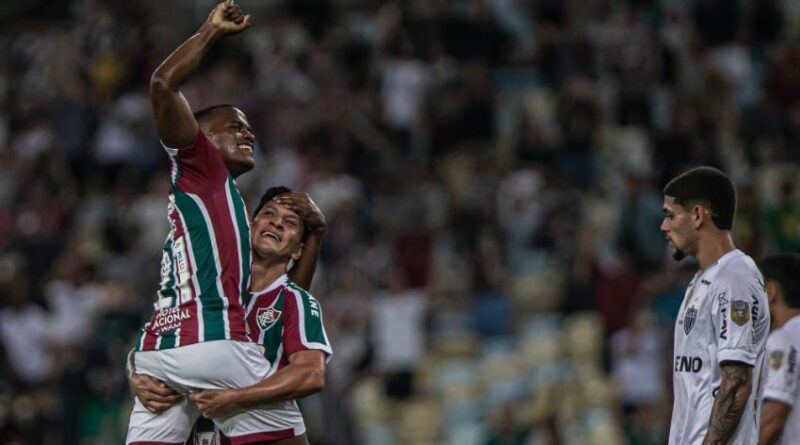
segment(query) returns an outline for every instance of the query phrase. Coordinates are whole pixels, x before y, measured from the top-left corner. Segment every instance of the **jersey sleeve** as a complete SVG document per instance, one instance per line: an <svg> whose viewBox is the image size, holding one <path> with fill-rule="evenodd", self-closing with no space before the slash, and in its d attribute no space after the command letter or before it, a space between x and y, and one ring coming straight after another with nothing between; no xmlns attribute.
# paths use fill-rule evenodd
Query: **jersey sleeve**
<svg viewBox="0 0 800 445"><path fill-rule="evenodd" d="M755 366L758 352L756 337L757 328L756 324L763 321L763 311L767 310L761 303L755 283L748 283L745 277L735 277L719 277L710 292L714 299L712 306L712 317L716 318L713 324L717 340L717 352L718 362L735 361Z"/></svg>
<svg viewBox="0 0 800 445"><path fill-rule="evenodd" d="M769 337L767 344L767 362L763 398L773 400L792 406L793 406L798 393L797 370L797 349L783 338L778 331Z"/></svg>
<svg viewBox="0 0 800 445"><path fill-rule="evenodd" d="M191 193L200 194L214 192L224 188L229 175L228 170L217 148L202 131L199 130L193 143L187 147L177 148L164 147L169 157L170 163L170 176L172 185L181 191Z"/></svg>
<svg viewBox="0 0 800 445"><path fill-rule="evenodd" d="M332 350L324 327L322 309L318 301L309 294L305 292L288 286L285 291L283 340L287 358L296 352L307 350L322 350L326 356L326 363L331 359Z"/></svg>

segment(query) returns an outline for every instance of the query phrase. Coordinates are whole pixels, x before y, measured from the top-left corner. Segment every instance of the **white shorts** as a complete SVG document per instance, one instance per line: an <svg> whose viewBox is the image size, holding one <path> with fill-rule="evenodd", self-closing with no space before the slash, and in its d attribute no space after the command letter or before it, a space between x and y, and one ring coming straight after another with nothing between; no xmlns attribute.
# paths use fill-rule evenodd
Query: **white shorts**
<svg viewBox="0 0 800 445"><path fill-rule="evenodd" d="M262 354L261 347L255 343L222 340L201 343L164 350L136 352L134 358L136 372L146 374L161 380L177 391L186 394L192 389L222 389L246 387L259 382L267 376L270 366ZM214 419L215 426L235 445L294 437L305 432L303 420L295 402L290 401L264 405L257 408L235 413L228 417ZM195 404L184 399L178 404L159 414L150 413L136 398L130 418L126 445L182 445L187 440L200 413Z"/></svg>

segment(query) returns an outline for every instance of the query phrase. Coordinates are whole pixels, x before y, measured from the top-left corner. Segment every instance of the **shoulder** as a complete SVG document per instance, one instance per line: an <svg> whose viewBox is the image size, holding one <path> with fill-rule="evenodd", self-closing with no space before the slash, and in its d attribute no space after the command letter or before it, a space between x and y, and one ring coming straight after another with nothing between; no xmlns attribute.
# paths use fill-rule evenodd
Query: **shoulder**
<svg viewBox="0 0 800 445"><path fill-rule="evenodd" d="M744 255L742 255L721 265L719 271L714 275L712 286L718 289L728 289L735 290L745 288L763 288L761 275L757 268L750 258Z"/></svg>
<svg viewBox="0 0 800 445"><path fill-rule="evenodd" d="M198 129L198 130L192 142L184 146L178 147L171 147L167 145L162 141L160 141L163 148L170 152L175 154L180 153L184 155L196 148L202 148L207 147L216 148L216 146L211 142L207 136L202 130Z"/></svg>
<svg viewBox="0 0 800 445"><path fill-rule="evenodd" d="M787 343L796 345L800 344L800 316L790 319L784 326L774 331L776 332L780 331L780 335L783 340Z"/></svg>
<svg viewBox="0 0 800 445"><path fill-rule="evenodd" d="M767 349L780 349L786 346L788 342L786 331L782 328L777 328L770 333L767 340Z"/></svg>
<svg viewBox="0 0 800 445"><path fill-rule="evenodd" d="M298 303L302 303L304 305L308 305L312 303L318 306L319 304L318 302L310 293L293 282L289 280L284 286L283 293L289 298L294 298Z"/></svg>

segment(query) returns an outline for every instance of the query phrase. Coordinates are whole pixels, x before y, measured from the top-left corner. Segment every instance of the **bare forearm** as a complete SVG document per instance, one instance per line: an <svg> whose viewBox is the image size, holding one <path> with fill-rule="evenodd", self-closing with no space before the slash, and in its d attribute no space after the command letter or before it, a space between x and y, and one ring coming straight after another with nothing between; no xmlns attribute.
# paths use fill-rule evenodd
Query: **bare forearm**
<svg viewBox="0 0 800 445"><path fill-rule="evenodd" d="M781 436L783 429L783 423L777 422L776 419L766 419L761 422L759 437L759 445L772 445L776 444Z"/></svg>
<svg viewBox="0 0 800 445"><path fill-rule="evenodd" d="M759 445L770 445L778 443L779 439L781 438L786 421L792 409L790 405L770 399L768 399L763 402L759 436Z"/></svg>
<svg viewBox="0 0 800 445"><path fill-rule="evenodd" d="M301 398L320 391L324 386L324 371L312 366L290 364L256 385L235 390L238 408L245 409L268 403L272 403Z"/></svg>
<svg viewBox="0 0 800 445"><path fill-rule="evenodd" d="M205 55L215 42L222 37L222 33L207 23L201 26L197 32L171 53L153 73L151 86L158 85L176 91L189 75L196 70Z"/></svg>
<svg viewBox="0 0 800 445"><path fill-rule="evenodd" d="M295 266L292 269L289 274L292 281L304 289L309 290L311 286L315 272L321 248L323 232L316 232L309 235L304 247L302 255Z"/></svg>
<svg viewBox="0 0 800 445"><path fill-rule="evenodd" d="M722 370L722 381L711 412L708 431L703 444L708 445L726 445L737 428L747 403L751 390L751 369L743 364L725 366Z"/></svg>

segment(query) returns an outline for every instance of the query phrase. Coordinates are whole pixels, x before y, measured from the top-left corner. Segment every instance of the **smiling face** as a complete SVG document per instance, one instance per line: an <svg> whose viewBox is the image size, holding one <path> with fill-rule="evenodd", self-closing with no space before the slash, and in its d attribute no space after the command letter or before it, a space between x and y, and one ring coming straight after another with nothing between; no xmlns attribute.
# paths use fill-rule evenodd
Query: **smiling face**
<svg viewBox="0 0 800 445"><path fill-rule="evenodd" d="M253 221L251 239L254 252L257 257L264 258L277 258L286 262L299 260L302 253L304 228L302 220L299 215L285 206L279 204L274 201L270 201L260 210Z"/></svg>
<svg viewBox="0 0 800 445"><path fill-rule="evenodd" d="M694 255L697 243L697 235L693 221L693 217L692 212L687 211L685 207L675 202L674 198L669 196L665 196L663 206L664 218L660 228L665 235L672 250L672 255L675 260L680 260L689 255Z"/></svg>
<svg viewBox="0 0 800 445"><path fill-rule="evenodd" d="M255 138L245 115L242 111L234 107L221 107L216 109L200 123L202 130L218 148L231 174L235 177L250 170L254 167L254 148Z"/></svg>

